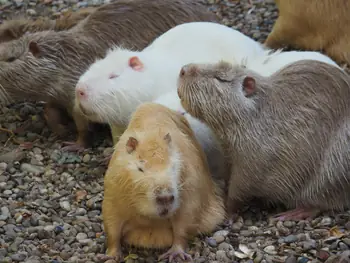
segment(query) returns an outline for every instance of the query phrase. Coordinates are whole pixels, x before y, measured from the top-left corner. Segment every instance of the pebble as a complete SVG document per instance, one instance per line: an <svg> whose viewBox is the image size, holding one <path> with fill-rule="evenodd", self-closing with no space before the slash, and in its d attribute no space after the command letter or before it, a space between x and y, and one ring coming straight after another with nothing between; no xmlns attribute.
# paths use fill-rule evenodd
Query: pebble
<svg viewBox="0 0 350 263"><path fill-rule="evenodd" d="M102 158L110 156L114 151L110 141L102 139L95 148L87 149L80 153L65 152L61 150L62 143L51 133L42 116L43 104L26 102L13 104L6 107L0 107L0 118L1 128L16 129L29 120L31 126L15 135L17 140L34 142L35 147L31 149L18 150L18 146L11 141L7 133L0 131L0 220L0 262L49 263L60 263L67 262L88 263L97 262L96 255L105 252L106 238L102 222L101 205L103 198L103 174L107 167L99 162ZM347 211L336 217L326 215L316 218L310 222L306 220L271 223L267 220L268 212L259 206L243 210L231 227L221 225L206 238L198 239L191 248L196 256L194 263L220 263L224 262L237 263L271 263L275 262L300 263L314 263L318 262L335 263L341 258L347 260L345 253L349 250L350 236L346 231L350 231L350 215ZM253 10L246 0L239 1L221 0L204 0L210 4L210 9L222 16L222 23L262 42L266 39L278 14L278 10L274 5L274 0L264 1L259 0L253 1ZM0 0L0 23L14 13L21 11L29 17L37 17L45 11L49 17L58 17L71 8L75 10L82 7L97 5L110 0L89 0L85 1L71 0ZM159 252L132 249L132 253L138 255L137 259L129 258L126 263L155 263ZM336 225L345 236L328 240L330 229ZM238 258L234 252L240 252L244 259ZM291 253L296 253L299 257L288 257ZM72 138L64 138L64 140L74 140L74 133ZM113 259L106 263L117 263Z"/></svg>

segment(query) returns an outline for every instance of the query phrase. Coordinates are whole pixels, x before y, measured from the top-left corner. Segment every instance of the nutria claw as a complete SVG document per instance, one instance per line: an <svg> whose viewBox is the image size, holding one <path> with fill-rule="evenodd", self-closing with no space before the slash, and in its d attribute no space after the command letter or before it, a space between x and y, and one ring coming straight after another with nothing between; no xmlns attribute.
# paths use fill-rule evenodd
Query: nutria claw
<svg viewBox="0 0 350 263"><path fill-rule="evenodd" d="M297 221L315 217L319 212L319 210L317 209L296 208L296 209L291 210L275 215L274 218L276 218L281 221L288 220L292 220Z"/></svg>
<svg viewBox="0 0 350 263"><path fill-rule="evenodd" d="M168 262L174 262L172 261L179 257L180 259L181 257L182 261L188 261L188 260L192 261L192 259L191 255L187 253L181 248L174 246L173 246L165 253L159 256L158 260L162 260L168 258Z"/></svg>
<svg viewBox="0 0 350 263"><path fill-rule="evenodd" d="M73 151L80 153L78 152L82 152L85 148L77 143L75 142L73 142L66 141L62 142L62 144L67 146L62 147L61 150L64 151L75 152Z"/></svg>
<svg viewBox="0 0 350 263"><path fill-rule="evenodd" d="M97 258L100 262L105 262L109 260L116 260L114 261L119 262L123 257L119 255L115 256L109 256L105 254L99 254L98 253Z"/></svg>

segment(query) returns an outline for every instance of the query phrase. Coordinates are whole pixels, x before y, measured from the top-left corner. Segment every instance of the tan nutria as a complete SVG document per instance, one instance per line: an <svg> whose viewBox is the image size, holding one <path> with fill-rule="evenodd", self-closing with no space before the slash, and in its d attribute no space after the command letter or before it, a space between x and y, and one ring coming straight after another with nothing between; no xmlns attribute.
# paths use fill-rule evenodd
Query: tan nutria
<svg viewBox="0 0 350 263"><path fill-rule="evenodd" d="M350 18L348 10L350 9L350 1L346 0L310 0L306 1L302 0L275 0L277 6L279 11L279 15L275 23L271 32L265 42L266 47L276 49L286 47L296 49L300 49L318 51L323 51L338 63L350 63L350 58L349 54L350 50Z"/></svg>
<svg viewBox="0 0 350 263"><path fill-rule="evenodd" d="M133 114L126 130L121 136L116 146L104 179L104 198L102 207L104 230L107 236L107 256L119 259L121 258L121 242L144 248L171 248L159 258L171 259L178 256L182 258L189 258L185 251L189 237L202 233L209 233L225 219L225 213L223 195L221 190L211 177L205 155L188 122L183 115L160 104L147 102L140 105Z"/></svg>
<svg viewBox="0 0 350 263"><path fill-rule="evenodd" d="M51 30L27 34L16 40L5 42L0 45L0 101L6 102L17 100L38 100L48 102L52 105L58 105L67 110L68 114L73 117L78 130L78 138L75 145L86 146L88 137L87 132L88 121L79 110L74 109L75 85L80 76L96 59L104 57L108 49L115 45L121 45L127 48L143 49L158 36L178 24L194 21L216 21L216 16L207 10L199 1L187 0L121 0L101 6L94 12L71 29L57 32Z"/></svg>
<svg viewBox="0 0 350 263"><path fill-rule="evenodd" d="M205 122L216 134L220 139L231 164L231 174L227 204L229 213L237 208L238 204L254 197L262 198L273 203L284 203L289 209L297 208L280 215L280 219L299 219L310 217L323 210L344 210L350 206L350 154L349 150L350 110L350 80L348 75L339 68L320 61L304 60L289 64L267 78L241 66L234 66L224 62L208 65L187 65L182 68L179 79L178 94L185 109L192 115Z"/></svg>

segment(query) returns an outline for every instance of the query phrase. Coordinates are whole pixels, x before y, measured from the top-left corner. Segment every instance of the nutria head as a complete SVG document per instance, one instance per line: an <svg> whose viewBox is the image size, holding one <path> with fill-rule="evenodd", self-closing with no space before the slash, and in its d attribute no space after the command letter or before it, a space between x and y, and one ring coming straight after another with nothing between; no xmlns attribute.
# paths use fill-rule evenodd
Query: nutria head
<svg viewBox="0 0 350 263"><path fill-rule="evenodd" d="M185 110L195 117L204 121L212 126L222 127L229 123L235 123L237 118L241 112L254 108L254 96L259 88L256 84L256 78L262 78L252 72L247 70L242 66L234 66L229 63L221 61L222 62L211 64L190 64L183 66L179 74L178 87L178 95ZM228 123L218 123L224 121ZM220 118L217 116L225 116Z"/></svg>
<svg viewBox="0 0 350 263"><path fill-rule="evenodd" d="M125 152L118 156L118 162L120 166L120 174L124 174L125 183L133 185L129 190L134 208L143 216L159 218L167 218L172 216L178 210L180 203L180 190L181 184L180 180L181 168L181 164L180 157L173 143L171 133L159 130L159 131L136 132L126 136L120 140L121 147Z"/></svg>
<svg viewBox="0 0 350 263"><path fill-rule="evenodd" d="M68 107L70 103L73 103L74 93L74 86L80 74L85 70L88 65L89 61L93 61L94 57L85 56L81 56L81 51L83 47L89 49L88 42L78 38L72 38L68 31L64 32L45 31L37 33L29 34L25 35L18 39L0 44L0 101L6 103L13 100L21 100L26 99L31 100L56 101Z"/></svg>
<svg viewBox="0 0 350 263"><path fill-rule="evenodd" d="M127 125L130 118L135 109L140 103L154 99L153 90L159 87L157 83L158 79L154 77L156 73L168 77L164 74L159 73L159 65L156 63L150 63L149 59L145 53L130 50L119 47L114 47L107 51L106 57L98 60L89 67L87 71L82 74L76 86L76 104L87 118L93 121L97 121L115 123L119 125Z"/></svg>

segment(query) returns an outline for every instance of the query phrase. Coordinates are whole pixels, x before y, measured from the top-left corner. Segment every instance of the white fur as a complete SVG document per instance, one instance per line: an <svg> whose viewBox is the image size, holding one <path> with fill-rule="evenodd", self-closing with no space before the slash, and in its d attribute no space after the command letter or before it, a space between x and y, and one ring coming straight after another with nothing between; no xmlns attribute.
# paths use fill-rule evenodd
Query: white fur
<svg viewBox="0 0 350 263"><path fill-rule="evenodd" d="M272 74L286 66L294 62L307 59L319 61L324 62L337 67L340 68L338 64L327 56L319 52L313 51L286 51L282 52L282 50L273 51L271 50L266 50L259 56L251 60L248 60L245 65L248 68L255 71L264 76L268 76Z"/></svg>
<svg viewBox="0 0 350 263"><path fill-rule="evenodd" d="M139 104L147 101L151 101L163 94L176 89L178 75L182 66L189 63L213 63L224 60L234 63L240 63L245 59L250 60L264 51L264 46L238 31L217 23L205 22L192 22L179 25L167 31L156 39L142 51L136 52L116 47L110 50L104 59L96 61L81 77L78 82L88 84L87 99L80 101L84 108L94 113L101 122L112 122L118 125L127 125L130 116ZM137 55L144 64L144 72L134 71L128 64L129 58ZM120 77L112 79L107 78L112 72Z"/></svg>

